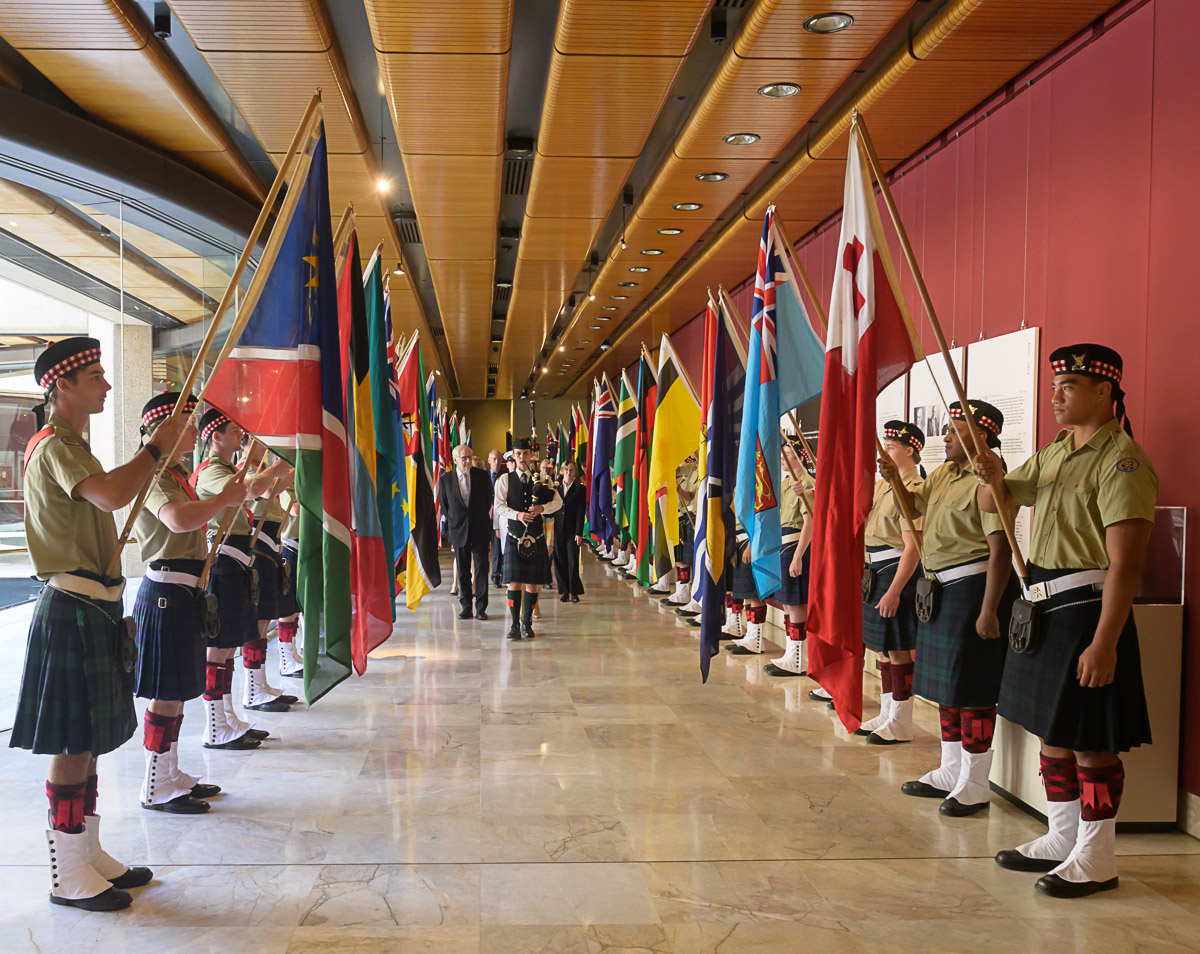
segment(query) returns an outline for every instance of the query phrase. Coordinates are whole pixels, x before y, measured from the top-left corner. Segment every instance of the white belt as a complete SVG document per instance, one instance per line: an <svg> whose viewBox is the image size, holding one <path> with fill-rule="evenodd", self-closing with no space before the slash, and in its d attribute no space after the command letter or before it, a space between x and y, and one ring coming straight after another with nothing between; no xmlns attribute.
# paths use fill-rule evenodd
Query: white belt
<svg viewBox="0 0 1200 954"><path fill-rule="evenodd" d="M251 557L234 547L222 543L218 548L218 552L228 556L245 566L250 566L251 562Z"/></svg>
<svg viewBox="0 0 1200 954"><path fill-rule="evenodd" d="M931 576L943 585L951 583L966 578L982 574L987 571L989 560L984 559L973 563L966 564L940 571L929 571Z"/></svg>
<svg viewBox="0 0 1200 954"><path fill-rule="evenodd" d="M97 581L70 573L61 573L51 576L47 582L57 589L73 593L93 599L103 601L116 601L121 600L126 582L123 578L120 583L111 587L107 587Z"/></svg>
<svg viewBox="0 0 1200 954"><path fill-rule="evenodd" d="M1096 590L1101 590L1107 574L1107 570L1094 569L1077 572L1051 580L1040 582L1028 587L1023 587L1025 599L1031 602L1039 602L1047 600L1058 594L1087 586L1093 586Z"/></svg>
<svg viewBox="0 0 1200 954"><path fill-rule="evenodd" d="M789 545L793 543L798 543L802 535L802 531L794 531L782 535L781 542L784 545Z"/></svg>
<svg viewBox="0 0 1200 954"><path fill-rule="evenodd" d="M299 545L299 541L291 538L281 538L282 545L298 551Z"/></svg>
<svg viewBox="0 0 1200 954"><path fill-rule="evenodd" d="M281 548L279 543L267 534L260 532L257 540L266 544L266 546L274 552L279 553Z"/></svg>
<svg viewBox="0 0 1200 954"><path fill-rule="evenodd" d="M877 563L892 559L899 558L903 553L902 549L893 548L888 549L875 552L866 552L866 558L869 563Z"/></svg>
<svg viewBox="0 0 1200 954"><path fill-rule="evenodd" d="M175 584L199 589L199 577L189 574L170 571L165 571L148 568L144 574L145 578L154 582Z"/></svg>

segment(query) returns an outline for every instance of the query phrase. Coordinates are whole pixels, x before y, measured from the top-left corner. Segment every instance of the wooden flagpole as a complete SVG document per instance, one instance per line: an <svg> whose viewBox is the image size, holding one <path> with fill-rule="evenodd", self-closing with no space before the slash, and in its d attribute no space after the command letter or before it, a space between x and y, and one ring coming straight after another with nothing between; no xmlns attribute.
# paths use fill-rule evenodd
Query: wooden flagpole
<svg viewBox="0 0 1200 954"><path fill-rule="evenodd" d="M294 166L303 171L292 178L299 182L311 159L306 149L301 150L311 136L314 125L321 117L321 90L318 89L310 100L231 275L180 391L180 396L167 420L174 420L180 415L214 341L223 316L235 299L240 278L266 225L275 202ZM256 302L258 295L250 296L258 280L261 294L260 275L269 270L298 201L301 189L289 189L279 216L275 223L263 257L229 334L226 343L213 367L214 373L235 344L253 306L246 301ZM116 569L137 517L143 508L151 487L165 468L178 452L182 438L182 432L169 451L164 450L154 470L141 489L134 501L104 575L109 578ZM279 238L272 250L278 232Z"/></svg>
<svg viewBox="0 0 1200 954"><path fill-rule="evenodd" d="M215 533L201 573L199 577L198 588L202 591L206 589L214 560L220 546L228 535L238 504L226 508L221 520ZM235 480L244 483L247 478L253 455L256 439L252 438L250 444L247 448L246 455L235 475Z"/></svg>
<svg viewBox="0 0 1200 954"><path fill-rule="evenodd" d="M876 151L862 116L856 109L852 115L852 129L856 127L861 135L861 146L880 189L906 259L914 277L917 288L959 401L972 445L976 456L981 456L987 440L981 444L979 432L968 402L964 386L951 358L946 340L925 282ZM1002 478L988 484L997 506L997 510L1019 575L1023 580L1028 580L1029 572L1016 538L1013 517L1007 506L1008 497Z"/></svg>
<svg viewBox="0 0 1200 954"><path fill-rule="evenodd" d="M728 332L744 369L748 363L747 344L742 342L738 328L741 320L733 303L723 286L719 286L718 291L720 306L718 310L723 317Z"/></svg>

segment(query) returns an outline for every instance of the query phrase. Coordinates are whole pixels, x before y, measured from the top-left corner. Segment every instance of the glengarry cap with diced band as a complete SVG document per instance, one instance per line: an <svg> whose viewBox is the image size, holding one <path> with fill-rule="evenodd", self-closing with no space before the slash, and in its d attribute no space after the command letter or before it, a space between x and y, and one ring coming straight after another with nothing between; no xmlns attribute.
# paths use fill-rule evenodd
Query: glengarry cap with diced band
<svg viewBox="0 0 1200 954"><path fill-rule="evenodd" d="M912 446L918 453L923 449L925 442L925 436L922 430L914 424L900 420L891 420L885 423L883 431L884 439Z"/></svg>
<svg viewBox="0 0 1200 954"><path fill-rule="evenodd" d="M34 375L39 387L47 391L58 379L75 370L101 361L101 351L99 339L83 336L73 336L51 344L35 359Z"/></svg>
<svg viewBox="0 0 1200 954"><path fill-rule="evenodd" d="M201 418L199 424L200 437L201 441L208 441L216 430L228 423L231 419L222 412L215 408L210 408Z"/></svg>
<svg viewBox="0 0 1200 954"><path fill-rule="evenodd" d="M179 399L181 392L173 391L165 391L149 399L142 409L141 424L142 428L146 428L155 423L169 416ZM191 414L195 409L198 402L194 395L190 395L182 408L182 413Z"/></svg>
<svg viewBox="0 0 1200 954"><path fill-rule="evenodd" d="M1120 354L1109 347L1092 343L1084 343L1058 348L1052 352L1049 360L1054 374L1078 374L1109 381L1116 387L1120 387L1123 371L1123 360Z"/></svg>
<svg viewBox="0 0 1200 954"><path fill-rule="evenodd" d="M1004 422L1003 414L993 405L987 402L975 399L968 399L968 404L973 418L977 426L984 430L988 445L994 447L999 447L999 438ZM960 401L955 401L949 407L949 417L954 420L965 420Z"/></svg>

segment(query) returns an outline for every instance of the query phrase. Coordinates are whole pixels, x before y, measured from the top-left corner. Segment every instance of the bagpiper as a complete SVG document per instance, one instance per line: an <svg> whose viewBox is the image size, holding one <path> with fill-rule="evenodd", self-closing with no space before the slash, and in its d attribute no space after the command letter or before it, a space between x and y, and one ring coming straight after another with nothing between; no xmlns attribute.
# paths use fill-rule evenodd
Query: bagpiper
<svg viewBox="0 0 1200 954"><path fill-rule="evenodd" d="M246 497L245 485L231 478L219 494L201 502L192 487L182 457L194 449L198 431L189 426L179 449L154 479L134 526L143 560L149 565L140 584L133 612L138 632L135 695L150 700L145 712L143 729L146 766L140 797L142 808L174 814L200 815L210 810L208 800L221 792L220 786L205 783L178 768L178 742L186 703L204 692L207 640L217 620L200 585L208 549L204 532L208 521L229 506L240 505ZM141 429L143 443L151 442L182 396L177 392L165 392L152 397L142 408ZM190 395L181 412L189 421L197 401Z"/></svg>
<svg viewBox="0 0 1200 954"><path fill-rule="evenodd" d="M913 511L924 515L923 546L923 575L917 584L918 624L913 693L939 705L941 760L937 768L901 786L902 792L912 796L943 799L939 812L951 817L969 816L987 808L990 802L989 780L997 701L1007 646L1006 635L1012 604L1019 591L1011 570L1011 550L998 516L981 511L978 500L979 485L968 458L970 437L960 401L948 407L952 424L943 439L947 459L909 496ZM988 446L998 450L1004 419L998 407L974 398L968 402L972 418ZM879 466L889 480L895 470L890 461Z"/></svg>
<svg viewBox="0 0 1200 954"><path fill-rule="evenodd" d="M138 725L133 701L134 641L131 621L122 617L123 578L105 576L119 539L112 512L130 504L150 478L162 454L184 436L188 420L181 416L167 423L123 465L105 473L83 436L92 415L102 412L110 385L104 376L98 339L72 336L48 346L35 361L34 377L46 396L37 416L49 405L52 417L30 440L25 453L25 524L29 553L37 577L45 581L34 608L10 746L52 756L46 786L49 808L50 901L91 911L121 910L132 903L128 889L145 885L154 877L148 868L131 868L112 858L100 845L97 758L130 740Z"/></svg>
<svg viewBox="0 0 1200 954"><path fill-rule="evenodd" d="M873 502L865 527L865 563L863 581L863 646L879 654L882 685L880 716L862 724L855 734L866 735L869 744L886 745L909 742L913 739L913 653L916 643L915 593L919 567L919 542L907 527L889 482L881 479L875 483ZM899 472L903 486L913 492L925 477L919 462L926 436L915 424L894 419L884 424L883 445L886 455ZM919 518L914 529L921 530Z"/></svg>
<svg viewBox="0 0 1200 954"><path fill-rule="evenodd" d="M1152 741L1132 605L1153 523L1159 479L1146 453L1133 439L1122 388L1123 360L1113 348L1087 343L1056 349L1050 356L1053 413L1064 430L1049 444L1005 477L999 457L988 451L973 461L981 480L1000 481L1017 504L1034 507L1029 560L1030 585L1016 605L998 706L999 714L1041 739L1041 773L1048 801L1048 833L995 857L1003 868L1047 873L1036 882L1037 890L1052 897L1075 898L1119 887L1115 853L1115 825L1125 778L1120 753ZM989 489L980 489L980 505L991 511L997 506Z"/></svg>
<svg viewBox="0 0 1200 954"><path fill-rule="evenodd" d="M540 485L534 479L530 469L531 441L527 438L516 438L512 453L516 464L512 473L502 475L496 480L494 501L495 513L505 531L503 539L504 557L503 580L507 587L507 598L511 621L507 639L516 640L536 637L532 626L533 612L541 587L551 583L551 567L545 534L544 517L554 515L562 505L561 498L552 486Z"/></svg>

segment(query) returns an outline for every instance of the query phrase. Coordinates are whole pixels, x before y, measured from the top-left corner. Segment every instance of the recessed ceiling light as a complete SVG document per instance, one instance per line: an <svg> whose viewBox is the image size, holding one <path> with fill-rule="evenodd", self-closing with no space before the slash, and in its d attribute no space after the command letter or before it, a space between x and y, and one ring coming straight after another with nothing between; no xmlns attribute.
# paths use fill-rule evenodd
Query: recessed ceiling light
<svg viewBox="0 0 1200 954"><path fill-rule="evenodd" d="M571 349L572 351L577 352L585 350L584 348L580 346L576 346Z"/></svg>
<svg viewBox="0 0 1200 954"><path fill-rule="evenodd" d="M387 194L390 189L390 180L385 177L379 177L376 182L376 191L380 194Z"/></svg>
<svg viewBox="0 0 1200 954"><path fill-rule="evenodd" d="M678 235L682 233L682 229L676 228L663 228L657 230L658 234L670 236Z"/></svg>
<svg viewBox="0 0 1200 954"><path fill-rule="evenodd" d="M19 227L19 222L10 220L7 225L11 228L15 228Z"/></svg>
<svg viewBox="0 0 1200 954"><path fill-rule="evenodd" d="M610 300L627 300L629 296L625 295L610 295Z"/></svg>
<svg viewBox="0 0 1200 954"><path fill-rule="evenodd" d="M600 330L602 326L598 325L590 325L588 326L590 330Z"/></svg>
<svg viewBox="0 0 1200 954"><path fill-rule="evenodd" d="M614 311L618 310L618 306L602 306L602 310L609 311Z"/></svg>
<svg viewBox="0 0 1200 954"><path fill-rule="evenodd" d="M621 287L638 287L639 283L631 281L626 281L624 282L620 282L617 284Z"/></svg>
<svg viewBox="0 0 1200 954"><path fill-rule="evenodd" d="M695 180L703 182L715 182L722 181L728 178L728 174L721 172L710 172L695 175Z"/></svg>
<svg viewBox="0 0 1200 954"><path fill-rule="evenodd" d="M757 134L751 133L736 133L724 137L723 141L727 144L734 145L748 145L753 144L759 141L761 137Z"/></svg>
<svg viewBox="0 0 1200 954"><path fill-rule="evenodd" d="M591 343L591 339L579 339L581 344L589 344Z"/></svg>
<svg viewBox="0 0 1200 954"><path fill-rule="evenodd" d="M674 204L673 208L678 211L695 211L703 207L700 203L691 202L683 202Z"/></svg>
<svg viewBox="0 0 1200 954"><path fill-rule="evenodd" d="M799 93L801 89L800 85L788 82L783 82L779 83L772 83L759 87L757 91L759 95L769 98L785 98L793 96Z"/></svg>
<svg viewBox="0 0 1200 954"><path fill-rule="evenodd" d="M635 273L644 273L650 271L649 267L643 266L631 266L628 270Z"/></svg>
<svg viewBox="0 0 1200 954"><path fill-rule="evenodd" d="M597 320L602 322L606 322L611 320L612 316L606 315L597 316Z"/></svg>
<svg viewBox="0 0 1200 954"><path fill-rule="evenodd" d="M548 367L544 366L541 368L542 373L546 373L548 371Z"/></svg>
<svg viewBox="0 0 1200 954"><path fill-rule="evenodd" d="M560 345L558 350L561 352L565 352L566 350L565 346L561 345Z"/></svg>
<svg viewBox="0 0 1200 954"><path fill-rule="evenodd" d="M663 254L661 249L652 249L642 249L640 254L651 256L656 256Z"/></svg>
<svg viewBox="0 0 1200 954"><path fill-rule="evenodd" d="M837 12L832 12L812 16L805 20L802 25L806 31L818 34L829 34L839 32L847 28L853 24L854 18L849 14Z"/></svg>

